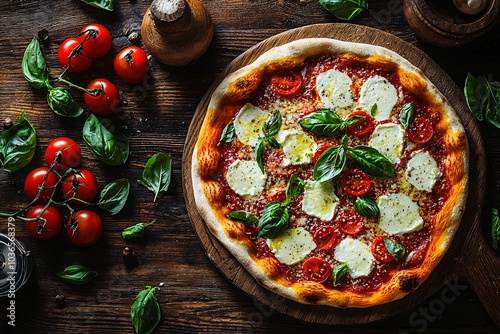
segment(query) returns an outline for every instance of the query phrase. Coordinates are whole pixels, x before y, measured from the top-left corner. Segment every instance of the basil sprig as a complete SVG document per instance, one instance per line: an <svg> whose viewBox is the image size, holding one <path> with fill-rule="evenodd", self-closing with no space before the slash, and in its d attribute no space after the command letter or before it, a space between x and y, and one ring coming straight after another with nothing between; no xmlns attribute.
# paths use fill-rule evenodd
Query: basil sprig
<svg viewBox="0 0 500 334"><path fill-rule="evenodd" d="M129 154L129 139L115 128L111 123L107 123L106 126L94 115L90 114L83 127L83 139L91 152L96 158L105 163L111 165L116 166L124 164L128 158Z"/></svg>
<svg viewBox="0 0 500 334"><path fill-rule="evenodd" d="M12 173L26 166L32 159L35 153L36 147L36 132L34 128L27 118L25 113L23 110L17 123L9 129L5 130L0 136L0 163L7 172Z"/></svg>
<svg viewBox="0 0 500 334"><path fill-rule="evenodd" d="M404 257L406 251L405 250L403 246L390 239L386 237L385 239L384 237L384 244L391 255L396 261L396 262L400 262Z"/></svg>
<svg viewBox="0 0 500 334"><path fill-rule="evenodd" d="M492 210L492 227L491 231L492 239L492 246L494 249L498 249L498 244L500 241L500 219L498 211L495 207Z"/></svg>
<svg viewBox="0 0 500 334"><path fill-rule="evenodd" d="M28 82L32 87L36 89L40 89L50 87L49 81L48 68L44 57L41 51L39 43L37 39L33 38L24 53L21 65L23 75Z"/></svg>
<svg viewBox="0 0 500 334"><path fill-rule="evenodd" d="M104 9L109 11L113 11L114 9L114 0L80 0L83 2L97 8Z"/></svg>
<svg viewBox="0 0 500 334"><path fill-rule="evenodd" d="M221 136L217 145L219 145L222 143L228 143L232 141L234 139L235 135L235 129L234 124L233 122L229 122L224 128L222 132Z"/></svg>
<svg viewBox="0 0 500 334"><path fill-rule="evenodd" d="M148 160L143 170L142 179L137 181L140 184L144 186L148 189L154 193L154 197L153 202L156 202L158 198L161 198L167 191L169 187L171 179L172 160L169 156L163 153L158 152Z"/></svg>
<svg viewBox="0 0 500 334"><path fill-rule="evenodd" d="M150 223L138 223L134 225L130 226L126 228L122 231L122 238L127 239L142 237L144 234L146 227L155 223L157 219L153 219Z"/></svg>
<svg viewBox="0 0 500 334"><path fill-rule="evenodd" d="M288 208L294 198L299 196L304 191L304 181L295 172L291 177L287 185L286 192L286 199L282 202L269 202L264 208L263 213L258 223L258 237L264 237L272 239L277 237L285 231L289 224L289 213Z"/></svg>
<svg viewBox="0 0 500 334"><path fill-rule="evenodd" d="M136 299L131 308L131 320L136 333L141 334L151 333L159 323L161 316L161 310L155 294L159 288L157 287L146 286L144 290L141 291L137 294Z"/></svg>
<svg viewBox="0 0 500 334"><path fill-rule="evenodd" d="M99 207L107 211L112 215L114 215L121 211L125 205L129 195L130 189L130 183L127 178L123 178L112 182L106 185L102 190L100 194L100 198L98 204Z"/></svg>
<svg viewBox="0 0 500 334"><path fill-rule="evenodd" d="M482 76L477 78L468 73L468 75L465 82L464 93L469 108L475 117L480 121L484 120L500 128L500 83L495 81L489 81L486 77Z"/></svg>
<svg viewBox="0 0 500 334"><path fill-rule="evenodd" d="M334 267L332 275L333 279L334 286L337 286L341 284L345 277L347 273L347 270L348 268L346 263L342 263Z"/></svg>
<svg viewBox="0 0 500 334"><path fill-rule="evenodd" d="M57 274L63 281L71 284L80 285L87 284L93 279L98 276L98 272L85 266L81 265L71 265L67 267L61 272Z"/></svg>
<svg viewBox="0 0 500 334"><path fill-rule="evenodd" d="M399 115L400 121L404 128L408 128L408 127L411 123L414 117L414 107L413 103L410 102L405 104L401 110Z"/></svg>
<svg viewBox="0 0 500 334"><path fill-rule="evenodd" d="M274 137L278 133L282 125L282 121L281 114L277 111L270 115L263 125L262 130L265 137L259 137L256 145L254 154L255 154L256 161L263 174L264 172L263 160L265 144L269 144L274 147L279 147L281 146Z"/></svg>
<svg viewBox="0 0 500 334"><path fill-rule="evenodd" d="M375 217L379 215L380 214L380 210L378 206L375 201L371 198L367 197L357 197L354 206L357 213L364 217Z"/></svg>
<svg viewBox="0 0 500 334"><path fill-rule="evenodd" d="M240 222L244 224L245 225L250 225L258 221L258 218L254 215L253 214L243 210L236 210L238 211L233 211L227 215L228 218L234 221Z"/></svg>
<svg viewBox="0 0 500 334"><path fill-rule="evenodd" d="M50 88L47 97L47 101L51 109L58 115L66 117L77 117L81 115L84 110L74 99L71 94L69 90L59 87Z"/></svg>
<svg viewBox="0 0 500 334"><path fill-rule="evenodd" d="M353 19L363 12L368 9L368 4L366 0L319 0L319 3L327 10L334 15L339 19L349 21Z"/></svg>
<svg viewBox="0 0 500 334"><path fill-rule="evenodd" d="M305 129L315 134L329 136L335 135L337 133L345 130L346 128L354 125L360 121L366 118L363 116L356 116L349 118L345 121L339 116L334 112L327 109L321 109L305 117L299 121L299 124Z"/></svg>

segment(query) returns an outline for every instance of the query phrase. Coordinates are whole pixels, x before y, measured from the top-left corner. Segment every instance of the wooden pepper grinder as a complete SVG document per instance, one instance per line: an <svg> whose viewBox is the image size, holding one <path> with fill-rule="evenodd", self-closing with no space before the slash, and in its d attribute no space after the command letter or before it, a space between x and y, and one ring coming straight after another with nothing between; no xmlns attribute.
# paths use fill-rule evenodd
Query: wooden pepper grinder
<svg viewBox="0 0 500 334"><path fill-rule="evenodd" d="M162 63L173 66L183 66L191 63L202 55L208 47L213 37L213 26L210 14L201 3L199 0L154 0L144 16L141 29L142 39L145 46L152 55Z"/></svg>

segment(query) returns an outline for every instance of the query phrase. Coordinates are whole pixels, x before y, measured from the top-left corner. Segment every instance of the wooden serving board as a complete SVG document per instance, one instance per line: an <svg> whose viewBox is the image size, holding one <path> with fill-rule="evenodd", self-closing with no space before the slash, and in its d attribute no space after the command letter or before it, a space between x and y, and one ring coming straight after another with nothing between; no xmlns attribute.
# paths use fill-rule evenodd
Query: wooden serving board
<svg viewBox="0 0 500 334"><path fill-rule="evenodd" d="M361 324L370 322L394 315L401 311L416 307L434 293L459 277L465 277L469 282L496 323L500 326L500 307L496 304L500 299L500 261L486 243L481 231L481 216L484 203L484 190L486 186L486 164L485 153L481 136L477 123L468 110L462 92L448 75L431 59L416 47L392 35L376 29L350 24L335 23L306 26L281 33L265 40L246 51L232 62L213 84L202 99L195 113L187 135L183 158L183 181L186 203L190 219L202 245L209 257L226 278L257 301L278 312L308 322L333 325ZM323 306L303 305L276 295L258 284L254 279L210 232L197 212L192 186L191 171L191 162L193 151L212 93L226 75L250 63L263 53L273 47L299 39L313 37L324 37L383 46L398 53L420 68L447 98L460 117L467 132L470 149L470 175L468 203L461 224L448 252L431 276L415 291L401 300L365 309L339 309Z"/></svg>

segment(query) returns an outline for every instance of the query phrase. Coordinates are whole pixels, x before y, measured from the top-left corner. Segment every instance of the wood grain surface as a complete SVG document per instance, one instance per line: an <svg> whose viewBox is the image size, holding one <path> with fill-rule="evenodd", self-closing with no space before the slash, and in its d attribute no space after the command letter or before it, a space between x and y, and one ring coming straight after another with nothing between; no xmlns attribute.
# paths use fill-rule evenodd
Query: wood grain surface
<svg viewBox="0 0 500 334"><path fill-rule="evenodd" d="M491 208L500 206L500 130L486 122L465 124L470 137L482 134L484 150L480 144L471 151L476 161L486 161L486 182L475 185L477 191L469 196L485 199L474 208L468 207L468 215L473 218L476 209L482 212L480 225L469 222L476 230L471 232L461 229L463 244L453 243L452 254L442 265L448 267L450 275L435 284L411 306L394 315L389 308L383 316L370 308L364 316L369 321L384 318L366 325L353 320L337 325L322 325L320 314L311 324L270 306L268 300L275 298L272 294L265 295L263 300L246 293L249 286L236 286L217 269L209 257L225 255L208 253L189 217L183 182L182 163L189 128L198 107L211 86L236 58L262 41L289 30L319 23L340 23L335 17L323 9L317 0L202 0L212 17L214 25L214 37L206 53L193 65L180 68L166 66L151 58L149 79L138 85L129 85L120 80L112 68L113 58L122 48L131 44L127 37L132 32L140 33L141 20L151 2L144 0L115 0L115 11L109 12L91 7L78 0L1 0L0 5L0 106L0 127L7 116L16 122L23 109L37 130L37 149L33 161L20 171L10 174L0 168L0 211L13 211L28 203L23 193L23 182L29 171L44 164L43 153L49 141L58 136L69 136L82 145L83 157L82 166L95 172L100 189L117 178L126 177L131 183L131 196L125 209L115 217L99 210L105 225L103 238L94 246L86 248L73 247L63 235L51 242L40 242L30 238L21 222L16 222L16 237L26 244L36 265L29 281L15 296L15 327L8 325L7 308L12 299L0 298L0 333L134 333L130 318L130 309L138 292L147 285L162 286L157 296L163 314L157 333L382 333L498 333L498 315L487 311L482 303L485 295L498 300L498 281L490 281L491 275L499 276L492 266L497 259L491 252ZM122 103L119 112L110 116L114 124L131 139L130 161L119 167L106 166L94 159L83 143L81 130L88 113L75 119L65 119L54 114L47 105L45 92L32 89L23 78L20 67L25 48L38 31L45 28L51 37L41 45L53 79L62 72L57 60L57 49L65 38L76 36L84 25L93 22L104 24L112 33L113 45L109 54L95 62L87 72L68 76L73 82L85 85L94 78L103 77L113 81L119 87ZM497 50L500 43L500 27L459 48L443 49L424 43L415 36L406 23L400 0L369 0L370 10L354 20L354 24L380 29L411 44L417 56L427 56L443 70L460 90L468 72L500 81ZM151 192L137 183L147 159L160 150L173 158L172 182L166 195L155 204ZM74 262L97 269L99 275L91 284L74 287L61 281L55 274ZM149 227L142 239L124 241L120 234L125 227L157 218L157 222ZM136 266L125 266L120 252L127 244L138 253ZM83 105L83 95L73 90L74 98ZM352 38L363 38L353 25ZM7 222L0 218L0 231L5 232ZM468 256L463 255L461 247L475 250ZM54 298L63 294L65 302L59 305ZM480 243L478 229L486 242L476 248L475 244ZM475 181L482 180L483 174L473 175Z"/></svg>

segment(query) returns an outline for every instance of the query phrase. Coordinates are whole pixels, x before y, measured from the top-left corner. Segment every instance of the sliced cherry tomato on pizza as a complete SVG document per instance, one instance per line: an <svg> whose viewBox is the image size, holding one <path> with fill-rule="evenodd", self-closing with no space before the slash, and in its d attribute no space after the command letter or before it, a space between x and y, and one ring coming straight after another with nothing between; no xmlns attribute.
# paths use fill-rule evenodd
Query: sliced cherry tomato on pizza
<svg viewBox="0 0 500 334"><path fill-rule="evenodd" d="M376 260L380 261L381 262L390 262L394 260L394 258L389 252L386 247L384 242L385 236L378 236L373 242L371 248L372 253Z"/></svg>
<svg viewBox="0 0 500 334"><path fill-rule="evenodd" d="M346 210L338 215L335 220L340 230L344 233L353 236L355 236L361 233L364 227L364 222L365 224L364 218L357 213L353 210Z"/></svg>
<svg viewBox="0 0 500 334"><path fill-rule="evenodd" d="M270 82L272 87L274 91L281 96L285 97L289 97L294 95L298 93L302 86L303 80L301 76L297 73L291 70L282 70L272 75Z"/></svg>
<svg viewBox="0 0 500 334"><path fill-rule="evenodd" d="M324 259L319 257L311 257L306 260L303 264L303 271L307 279L316 282L320 283L326 281L330 277L332 272L332 268L330 264Z"/></svg>
<svg viewBox="0 0 500 334"><path fill-rule="evenodd" d="M408 139L412 142L418 144L422 144L428 142L432 138L433 134L433 128L431 123L427 119L423 118L417 117L410 124L407 129Z"/></svg>
<svg viewBox="0 0 500 334"><path fill-rule="evenodd" d="M362 196L366 194L371 188L371 181L369 176L360 170L356 169L351 169L344 173L341 180L341 186L343 190L347 193L352 196Z"/></svg>
<svg viewBox="0 0 500 334"><path fill-rule="evenodd" d="M351 113L348 118L351 118L355 116L361 116L366 117L362 120L351 126L347 128L348 133L357 137L362 138L366 137L371 134L372 131L374 127L374 121L370 114L364 111L358 111Z"/></svg>
<svg viewBox="0 0 500 334"><path fill-rule="evenodd" d="M324 225L316 229L312 234L313 237L318 249L323 250L330 250L336 242L338 237L338 234L332 226L328 225Z"/></svg>

